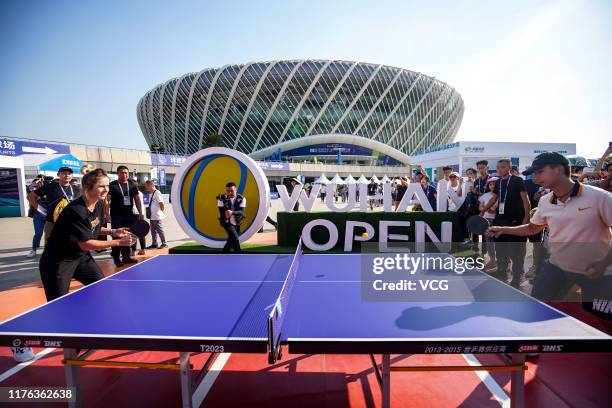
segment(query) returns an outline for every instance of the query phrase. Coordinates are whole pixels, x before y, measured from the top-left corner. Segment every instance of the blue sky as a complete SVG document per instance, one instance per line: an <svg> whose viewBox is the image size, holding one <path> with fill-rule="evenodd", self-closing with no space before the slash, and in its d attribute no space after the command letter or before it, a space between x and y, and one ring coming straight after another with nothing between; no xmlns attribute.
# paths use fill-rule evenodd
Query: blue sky
<svg viewBox="0 0 612 408"><path fill-rule="evenodd" d="M456 88L464 99L466 111L457 140L577 142L579 153L598 158L612 138L612 2L607 0L421 1L159 1L2 1L0 5L0 135L134 148L147 148L136 119L135 106L146 91L170 78L209 67L260 60L303 58L344 59L392 65L432 75Z"/></svg>

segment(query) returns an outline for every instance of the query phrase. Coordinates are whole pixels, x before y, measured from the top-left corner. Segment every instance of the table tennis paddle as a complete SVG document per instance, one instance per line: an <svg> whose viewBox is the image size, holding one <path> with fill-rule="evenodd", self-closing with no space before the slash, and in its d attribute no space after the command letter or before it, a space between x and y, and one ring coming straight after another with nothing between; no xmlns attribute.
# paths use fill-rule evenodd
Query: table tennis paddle
<svg viewBox="0 0 612 408"><path fill-rule="evenodd" d="M130 228L130 232L135 235L139 238L143 238L144 237L148 234L150 230L150 226L148 222L145 220L136 220L132 225Z"/></svg>
<svg viewBox="0 0 612 408"><path fill-rule="evenodd" d="M478 215L473 215L467 219L466 225L468 230L472 233L479 235L484 234L489 227L489 223L487 219L482 216Z"/></svg>

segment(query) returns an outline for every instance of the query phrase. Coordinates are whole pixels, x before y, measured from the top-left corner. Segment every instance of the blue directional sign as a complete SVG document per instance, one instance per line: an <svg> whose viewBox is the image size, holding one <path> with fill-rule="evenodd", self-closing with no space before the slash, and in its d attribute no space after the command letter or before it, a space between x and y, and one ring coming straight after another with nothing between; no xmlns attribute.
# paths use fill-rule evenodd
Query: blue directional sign
<svg viewBox="0 0 612 408"><path fill-rule="evenodd" d="M26 154L70 154L70 149L69 145L64 145L51 143L30 141L26 140L20 140L4 138L0 138L0 155L9 156L18 156Z"/></svg>

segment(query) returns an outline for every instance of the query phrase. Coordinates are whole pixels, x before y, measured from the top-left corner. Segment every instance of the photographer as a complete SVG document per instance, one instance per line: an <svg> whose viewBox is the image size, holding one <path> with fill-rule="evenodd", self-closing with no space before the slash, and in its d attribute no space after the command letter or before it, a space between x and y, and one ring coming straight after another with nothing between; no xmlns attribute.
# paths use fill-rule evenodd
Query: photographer
<svg viewBox="0 0 612 408"><path fill-rule="evenodd" d="M219 211L219 219L221 226L228 234L228 239L222 251L224 253L228 253L232 247L237 254L241 252L239 237L240 226L242 222L246 205L246 199L241 195L237 193L236 184L230 181L226 185L226 193L217 196L217 204Z"/></svg>
<svg viewBox="0 0 612 408"><path fill-rule="evenodd" d="M57 173L59 180L44 184L39 188L29 193L27 197L30 205L34 210L38 210L39 198L44 198L47 204L46 213L46 221L44 227L44 232L45 242L47 242L50 236L55 223L62 209L68 204L81 196L81 190L80 185L72 184L73 170L68 167L61 167Z"/></svg>

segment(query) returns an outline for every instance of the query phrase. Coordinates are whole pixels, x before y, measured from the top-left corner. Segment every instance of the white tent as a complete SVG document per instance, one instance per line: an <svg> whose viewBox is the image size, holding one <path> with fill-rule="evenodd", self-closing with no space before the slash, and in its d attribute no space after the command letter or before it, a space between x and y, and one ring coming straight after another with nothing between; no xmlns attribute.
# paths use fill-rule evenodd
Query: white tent
<svg viewBox="0 0 612 408"><path fill-rule="evenodd" d="M378 176L374 175L373 175L370 181L374 180L373 181L377 184L380 184L381 182L381 180L376 177Z"/></svg>
<svg viewBox="0 0 612 408"><path fill-rule="evenodd" d="M365 178L366 177L362 174L356 182L358 184L367 184L370 182Z"/></svg>
<svg viewBox="0 0 612 408"><path fill-rule="evenodd" d="M330 181L323 173L320 177L315 180L313 184L320 184L327 185L331 182Z"/></svg>
<svg viewBox="0 0 612 408"><path fill-rule="evenodd" d="M339 185L346 184L346 183L336 172L336 174L332 179L330 182L330 184L334 184Z"/></svg>
<svg viewBox="0 0 612 408"><path fill-rule="evenodd" d="M353 178L351 174L350 173L346 179L345 178L345 183L349 185L352 184L356 184L356 180Z"/></svg>
<svg viewBox="0 0 612 408"><path fill-rule="evenodd" d="M383 178L382 179L382 183L390 183L392 180L385 174Z"/></svg>

